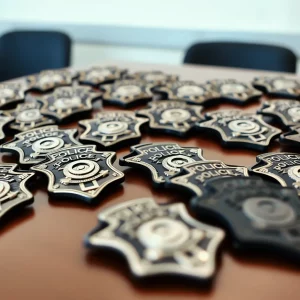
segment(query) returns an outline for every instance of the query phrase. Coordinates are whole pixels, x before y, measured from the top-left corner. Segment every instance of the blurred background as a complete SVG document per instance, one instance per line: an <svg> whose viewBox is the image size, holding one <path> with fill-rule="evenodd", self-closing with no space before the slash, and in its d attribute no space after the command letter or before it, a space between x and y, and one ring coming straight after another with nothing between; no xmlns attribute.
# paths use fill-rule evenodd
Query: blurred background
<svg viewBox="0 0 300 300"><path fill-rule="evenodd" d="M150 1L128 0L114 0L104 1L98 0L72 1L54 0L50 1L32 0L1 0L0 5L0 35L13 30L53 30L65 32L72 40L70 62L72 66L80 67L112 60L122 60L153 63L176 64L182 64L186 49L194 43L212 41L234 41L269 44L283 46L292 50L298 58L300 52L300 20L299 16L300 0L255 0L249 1L229 0L225 1L219 0L204 1L200 0L154 0Z"/></svg>

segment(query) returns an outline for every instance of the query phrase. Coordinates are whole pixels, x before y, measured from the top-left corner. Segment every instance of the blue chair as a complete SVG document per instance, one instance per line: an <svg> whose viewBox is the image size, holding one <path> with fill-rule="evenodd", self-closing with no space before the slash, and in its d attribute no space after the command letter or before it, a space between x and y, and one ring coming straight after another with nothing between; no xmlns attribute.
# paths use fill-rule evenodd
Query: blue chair
<svg viewBox="0 0 300 300"><path fill-rule="evenodd" d="M227 42L213 42L209 43L198 43L191 46L186 52L184 60L184 63L208 65L217 66L230 67L274 71L295 73L297 64L297 56L290 50L286 48L277 46L258 44Z"/></svg>
<svg viewBox="0 0 300 300"><path fill-rule="evenodd" d="M0 81L2 81L27 75L37 73L42 70L68 67L70 65L71 47L72 42L69 36L61 32L49 31L14 31L4 34L0 39Z"/></svg>

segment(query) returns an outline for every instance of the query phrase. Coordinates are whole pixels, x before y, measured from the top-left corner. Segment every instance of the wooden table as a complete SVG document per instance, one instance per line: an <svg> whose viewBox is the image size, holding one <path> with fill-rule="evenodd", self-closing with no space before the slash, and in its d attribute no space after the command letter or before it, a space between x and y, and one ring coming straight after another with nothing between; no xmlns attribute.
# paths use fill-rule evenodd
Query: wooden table
<svg viewBox="0 0 300 300"><path fill-rule="evenodd" d="M0 225L0 297L4 300L31 299L43 300L54 299L58 300L91 299L107 300L114 299L131 300L140 299L163 300L171 299L178 300L206 299L253 300L299 299L300 295L299 268L289 263L273 258L238 256L232 253L229 246L225 245L218 268L214 285L208 290L196 284L188 284L179 280L174 281L167 278L154 283L145 284L132 280L126 261L119 255L105 251L96 254L88 251L83 245L83 236L96 225L98 212L103 208L116 203L141 197L152 197L160 203L181 201L187 204L189 200L186 194L179 195L171 190L154 190L150 177L141 172L131 169L121 168L125 173L125 182L116 189L100 197L99 205L91 207L83 203L49 199L44 186L35 186L34 194L35 202L33 206L11 217ZM160 70L171 73L179 74L182 79L200 82L211 79L233 78L249 82L253 77L271 73L232 69L196 66L176 66L152 65L112 62L131 71L152 70ZM208 159L219 159L229 164L253 165L258 151L223 149L217 141L203 138L200 133L197 137L185 139L165 135L157 136L144 134L141 142L177 142L183 146L196 146L204 149L204 157ZM16 158L2 153L2 162L15 162ZM129 146L117 152L118 158L129 152ZM259 105L258 102L244 108L248 110L255 111ZM275 141L269 151L280 150L279 146ZM237 107L232 105L223 105L213 108ZM76 127L76 122L63 127ZM106 107L103 109L113 109L116 107Z"/></svg>

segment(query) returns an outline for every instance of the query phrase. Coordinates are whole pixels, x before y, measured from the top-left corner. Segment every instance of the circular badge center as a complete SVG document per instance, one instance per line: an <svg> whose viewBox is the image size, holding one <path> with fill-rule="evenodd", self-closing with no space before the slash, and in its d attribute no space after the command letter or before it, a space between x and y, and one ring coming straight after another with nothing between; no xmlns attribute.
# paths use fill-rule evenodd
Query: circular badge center
<svg viewBox="0 0 300 300"><path fill-rule="evenodd" d="M7 195L10 190L10 186L7 182L3 181L0 181L0 201Z"/></svg>
<svg viewBox="0 0 300 300"><path fill-rule="evenodd" d="M77 160L79 161L75 161L68 164L64 167L63 172L66 178L67 177L73 179L84 179L95 176L100 170L100 167L96 162L88 160Z"/></svg>
<svg viewBox="0 0 300 300"><path fill-rule="evenodd" d="M241 84L234 83L228 84L230 83L226 84L225 84L221 86L221 92L225 94L244 93L243 92L245 91L245 87Z"/></svg>
<svg viewBox="0 0 300 300"><path fill-rule="evenodd" d="M128 124L124 122L116 121L112 121L108 122L100 124L98 128L99 132L103 133L104 134L118 134L123 132L127 130L128 126Z"/></svg>
<svg viewBox="0 0 300 300"><path fill-rule="evenodd" d="M166 169L178 172L184 165L194 162L194 159L191 158L183 155L175 155L177 156L173 156L165 158L162 162L163 167Z"/></svg>
<svg viewBox="0 0 300 300"><path fill-rule="evenodd" d="M292 80L284 79L278 79L273 82L274 87L279 90L282 89L292 89L296 87L296 82Z"/></svg>
<svg viewBox="0 0 300 300"><path fill-rule="evenodd" d="M300 182L300 166L298 165L299 166L294 166L289 168L288 171L288 173L289 177L298 182L299 180Z"/></svg>
<svg viewBox="0 0 300 300"><path fill-rule="evenodd" d="M263 224L267 226L274 226L274 227L278 226L287 225L291 223L296 219L296 215L293 209L290 205L275 198L267 197L259 197L255 198L250 198L246 200L243 204L243 210L246 216L253 220Z"/></svg>
<svg viewBox="0 0 300 300"><path fill-rule="evenodd" d="M64 146L64 142L61 138L55 137L47 137L36 141L32 144L32 148L35 152L44 153L59 149L63 147Z"/></svg>
<svg viewBox="0 0 300 300"><path fill-rule="evenodd" d="M42 117L40 113L39 109L35 108L33 109L29 109L21 112L17 115L16 119L21 122L33 122L38 120Z"/></svg>
<svg viewBox="0 0 300 300"><path fill-rule="evenodd" d="M128 96L137 95L141 93L141 88L137 86L133 85L129 85L125 86L122 86L118 88L116 92L118 92L116 93L122 96Z"/></svg>
<svg viewBox="0 0 300 300"><path fill-rule="evenodd" d="M111 75L111 72L107 69L100 69L96 70L92 70L92 71L87 73L87 79L90 80L99 78L101 79L107 77Z"/></svg>
<svg viewBox="0 0 300 300"><path fill-rule="evenodd" d="M54 105L56 108L61 109L75 108L80 106L81 104L81 99L78 97L72 97L70 98L60 98L55 100Z"/></svg>
<svg viewBox="0 0 300 300"><path fill-rule="evenodd" d="M260 130L260 126L254 122L249 120L234 120L230 122L229 122L228 126L231 131L238 132L248 134L252 134L257 132Z"/></svg>
<svg viewBox="0 0 300 300"><path fill-rule="evenodd" d="M173 122L178 123L188 121L191 116L190 112L186 110L182 109L178 109L174 108L176 109L169 109L163 112L161 116L161 118L165 120L166 121L173 123Z"/></svg>
<svg viewBox="0 0 300 300"><path fill-rule="evenodd" d="M157 218L159 219L152 220L141 225L137 231L137 236L140 241L144 245L148 248L153 248L167 250L175 250L181 247L184 243L188 241L189 237L189 228L184 224L176 220L171 219L167 218Z"/></svg>
<svg viewBox="0 0 300 300"><path fill-rule="evenodd" d="M293 121L299 121L300 119L300 105L299 107L297 106L298 107L293 107L289 109L288 110L288 115L290 115L292 117Z"/></svg>
<svg viewBox="0 0 300 300"><path fill-rule="evenodd" d="M145 80L148 81L162 81L166 80L166 76L164 74L158 73L154 73L152 74L148 74L145 76Z"/></svg>
<svg viewBox="0 0 300 300"><path fill-rule="evenodd" d="M192 86L183 86L179 88L178 88L177 92L177 96L179 97L190 96L199 96L204 94L204 89L198 86L194 86L190 85Z"/></svg>
<svg viewBox="0 0 300 300"><path fill-rule="evenodd" d="M0 89L0 98L9 98L13 97L15 93L14 92L12 89L4 88L5 89Z"/></svg>

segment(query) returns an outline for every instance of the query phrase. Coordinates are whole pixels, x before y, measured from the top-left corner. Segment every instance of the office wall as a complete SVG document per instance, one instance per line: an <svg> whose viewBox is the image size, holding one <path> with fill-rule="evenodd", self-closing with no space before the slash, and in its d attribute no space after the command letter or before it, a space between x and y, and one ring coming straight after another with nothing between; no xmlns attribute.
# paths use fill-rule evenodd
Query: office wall
<svg viewBox="0 0 300 300"><path fill-rule="evenodd" d="M74 39L73 63L77 66L113 59L175 64L181 63L184 51L186 47L196 41L219 40L238 40L254 42L273 43L290 47L300 56L300 20L298 16L300 9L300 0L254 0L250 1L232 0L183 0L154 0L150 1L128 0L86 0L82 1L58 0L47 1L37 0L2 0L0 4L0 34L6 31L18 28L29 29L59 29L68 33Z"/></svg>

